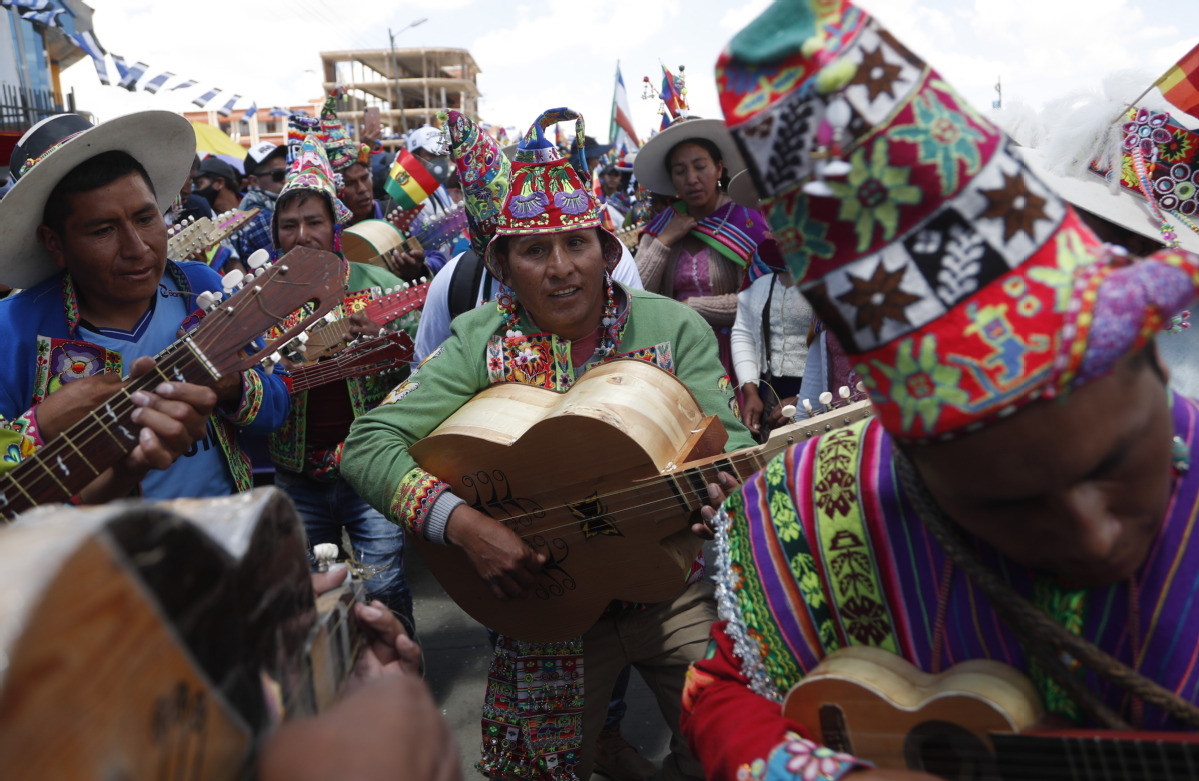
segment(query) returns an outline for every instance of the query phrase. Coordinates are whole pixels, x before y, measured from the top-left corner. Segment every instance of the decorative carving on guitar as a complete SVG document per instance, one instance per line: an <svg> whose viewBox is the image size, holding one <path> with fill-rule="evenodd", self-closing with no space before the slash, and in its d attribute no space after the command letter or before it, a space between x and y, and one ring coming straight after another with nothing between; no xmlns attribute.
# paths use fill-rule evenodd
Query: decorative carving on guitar
<svg viewBox="0 0 1199 781"><path fill-rule="evenodd" d="M590 496L578 502L565 505L574 516L580 520L579 528L587 540L600 536L624 536L609 514L607 506L600 498L598 492L593 492Z"/></svg>
<svg viewBox="0 0 1199 781"><path fill-rule="evenodd" d="M460 482L463 488L474 494L473 500L466 502L469 506L502 522L517 533L533 524L534 520L543 518L545 513L541 505L532 499L513 496L511 484L503 470L496 469L479 471L471 475L464 475ZM484 498L489 492L490 496Z"/></svg>
<svg viewBox="0 0 1199 781"><path fill-rule="evenodd" d="M573 576L563 567L563 563L569 556L569 544L562 537L554 537L547 541L543 535L535 535L526 539L535 552L543 554L546 560L541 572L538 584L534 591L534 596L543 600L565 596L567 592L575 590L577 585Z"/></svg>

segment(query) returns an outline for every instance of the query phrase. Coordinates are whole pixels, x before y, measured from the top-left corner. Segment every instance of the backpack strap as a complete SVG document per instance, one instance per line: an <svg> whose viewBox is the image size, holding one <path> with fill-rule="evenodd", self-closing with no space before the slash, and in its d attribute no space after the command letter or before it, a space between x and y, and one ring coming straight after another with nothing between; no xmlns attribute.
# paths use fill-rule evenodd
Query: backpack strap
<svg viewBox="0 0 1199 781"><path fill-rule="evenodd" d="M480 256L472 250L468 249L460 258L452 274L448 299L448 306L451 320L466 311L473 309L477 304L477 294L481 282L484 269L484 265Z"/></svg>

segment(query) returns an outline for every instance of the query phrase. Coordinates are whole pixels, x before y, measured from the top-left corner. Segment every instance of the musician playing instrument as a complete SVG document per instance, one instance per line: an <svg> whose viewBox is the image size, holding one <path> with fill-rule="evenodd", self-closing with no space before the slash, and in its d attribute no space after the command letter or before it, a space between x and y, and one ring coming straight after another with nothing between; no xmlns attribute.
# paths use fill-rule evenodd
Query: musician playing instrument
<svg viewBox="0 0 1199 781"><path fill-rule="evenodd" d="M878 23L849 3L778 2L734 39L717 65L727 122L745 150L792 273L866 381L877 417L794 447L730 496L717 519L722 601L709 658L693 666L685 694L684 731L711 779L813 779L911 777L907 770L875 770L783 717L780 707L790 688L839 647L872 646L892 651L926 673L966 660L995 659L1027 674L1046 712L1080 724L1162 730L1193 728L1199 630L1191 598L1199 541L1192 531L1199 498L1199 472L1188 469L1199 431L1199 405L1169 390L1151 338L1195 297L1199 257L1170 247L1139 261L1106 245L1014 155L1012 143ZM795 116L809 116L823 142L796 146L761 130ZM1129 692L1109 680L1115 664L1081 664L1095 646L1168 690L1160 696L1133 674ZM782 69L791 75L787 92L767 95ZM1022 598L1040 610L1013 611Z"/></svg>
<svg viewBox="0 0 1199 781"><path fill-rule="evenodd" d="M461 548L496 596L518 600L531 594L544 560L512 530L454 496L448 484L419 468L408 450L481 391L494 383L519 383L565 392L591 368L619 358L637 358L671 372L691 390L705 414L718 416L729 434L726 451L749 446L753 443L738 419L728 379L721 368L711 330L698 313L666 298L614 284L609 276L621 255L618 239L600 227L598 208L571 162L559 156L544 130L557 121L575 119L578 138L584 138L581 117L567 108L545 112L524 137L515 159L510 190L484 258L491 273L505 284L496 306L481 306L454 319L451 337L373 412L355 421L343 452L342 472L365 498L415 535ZM642 606L615 605L579 640L540 644L500 637L492 664L484 710L484 756L479 768L496 778L589 778L594 747L617 673L630 662L639 667L673 730L677 729L681 677L688 660L702 653L713 612L710 584L699 580L703 567L698 561L689 574L693 583L672 601ZM664 773L671 778L702 776L676 732ZM577 469L586 475L586 443L580 442ZM535 614L537 602L530 599L527 610Z"/></svg>
<svg viewBox="0 0 1199 781"><path fill-rule="evenodd" d="M411 597L403 571L403 535L356 494L341 478L339 469L344 439L352 421L379 402L397 378L389 373L335 382L294 394L292 410L285 424L269 438L270 455L276 466L276 484L293 499L304 520L310 544L341 542L343 529L348 532L353 550L363 563L386 567L369 581L370 595L379 598L401 617L410 633L415 634ZM312 132L306 136L290 162L288 179L277 201L273 225L274 243L283 254L298 246L335 252L341 227L349 218L348 211L335 194L334 179L322 141ZM346 263L346 299L332 314L348 319L353 336L376 336L381 326L372 322L359 310L369 298L371 289L400 287L404 282L384 269L361 263ZM291 118L296 131L315 121L302 117Z"/></svg>
<svg viewBox="0 0 1199 781"><path fill-rule="evenodd" d="M161 217L187 176L194 153L194 135L185 121L168 112L144 112L95 126L74 114L51 117L32 128L19 142L13 158L15 185L0 208L0 228L8 240L0 260L0 279L25 291L0 303L0 331L6 338L0 374L0 420L23 435L21 444L4 455L11 462L34 450L101 405L119 389L121 374L154 371L152 357L174 342L182 322L197 309L197 294L222 288L221 278L204 264L167 260L167 229ZM95 465L99 478L79 497L85 502L128 495L140 486L143 495L158 498L225 495L251 487L249 461L237 442L238 429L266 432L284 421L290 403L283 383L258 369L228 376L213 390L180 381L164 382L155 394L134 393L134 423L149 427L138 434L138 446L117 465ZM86 440L70 444L87 454Z"/></svg>

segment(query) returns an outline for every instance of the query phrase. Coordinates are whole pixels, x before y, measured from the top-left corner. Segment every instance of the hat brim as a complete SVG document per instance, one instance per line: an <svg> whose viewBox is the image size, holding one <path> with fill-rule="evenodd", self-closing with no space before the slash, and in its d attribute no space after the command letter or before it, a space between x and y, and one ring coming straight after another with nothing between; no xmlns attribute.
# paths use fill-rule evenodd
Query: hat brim
<svg viewBox="0 0 1199 781"><path fill-rule="evenodd" d="M105 152L125 151L144 167L152 183L160 213L166 212L189 174L196 147L195 133L188 121L179 115L163 111L148 111L117 118L82 132L51 153L25 173L0 202L0 234L6 238L5 252L0 257L0 282L15 289L32 287L56 272L57 268L51 256L37 236L37 227L42 224L49 195L66 174L83 162Z"/></svg>
<svg viewBox="0 0 1199 781"><path fill-rule="evenodd" d="M609 273L613 272L623 256L624 246L619 239L600 224L590 226L598 231L604 255L606 267ZM497 234L488 243L484 256L484 263L489 272L497 279L507 284L506 278L498 258L497 247L497 240L502 237ZM581 227L574 230L585 230L589 227ZM515 234L503 234L509 236Z"/></svg>
<svg viewBox="0 0 1199 781"><path fill-rule="evenodd" d="M639 182L652 192L675 196L677 192L667 169L667 156L675 145L691 139L705 139L716 145L722 155L725 170L731 177L747 168L730 132L721 119L697 119L679 120L648 140L637 153L634 163L634 172Z"/></svg>
<svg viewBox="0 0 1199 781"><path fill-rule="evenodd" d="M743 170L735 175L730 181L727 191L728 196L737 204L746 208L756 210L761 210L761 199L751 176L748 170Z"/></svg>
<svg viewBox="0 0 1199 781"><path fill-rule="evenodd" d="M1059 174L1050 170L1042 152L1036 148L1020 147L1016 152L1037 177L1061 198L1118 226L1159 242L1163 241L1159 227L1149 208L1146 200L1130 192L1122 186L1114 193L1105 178L1087 168L1084 179ZM1183 227L1176 231L1181 248L1188 251L1199 253L1199 235Z"/></svg>

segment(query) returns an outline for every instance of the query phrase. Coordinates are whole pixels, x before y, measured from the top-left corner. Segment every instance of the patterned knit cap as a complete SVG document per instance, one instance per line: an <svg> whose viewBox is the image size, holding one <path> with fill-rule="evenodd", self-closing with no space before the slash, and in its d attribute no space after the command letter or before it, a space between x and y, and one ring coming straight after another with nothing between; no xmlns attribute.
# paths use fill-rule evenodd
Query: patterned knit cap
<svg viewBox="0 0 1199 781"><path fill-rule="evenodd" d="M341 173L356 163L369 165L370 146L355 142L349 135L337 115L337 101L343 94L341 89L335 89L327 98L321 111L320 124L321 139L325 146L330 166L335 173Z"/></svg>
<svg viewBox="0 0 1199 781"><path fill-rule="evenodd" d="M296 190L309 190L317 193L330 204L336 224L344 226L351 218L351 213L337 196L334 175L329 163L325 149L316 133L309 133L298 147L293 160L291 153L292 146L289 138L289 167L287 179L279 195L281 201L287 193ZM272 216L272 230L277 243L276 225L279 213L277 209Z"/></svg>
<svg viewBox="0 0 1199 781"><path fill-rule="evenodd" d="M512 165L495 140L457 109L439 113L438 118L449 137L449 154L455 163L463 193L471 247L481 257L485 255L487 246L495 233L500 211L507 198L512 174Z"/></svg>
<svg viewBox="0 0 1199 781"><path fill-rule="evenodd" d="M598 203L584 184L578 171L588 171L581 151L577 158L578 169L562 156L553 142L546 137L545 129L559 121L575 120L577 139L585 138L583 116L568 108L557 108L544 112L531 127L522 140L513 160L510 191L498 216L495 235L487 246L484 261L490 271L499 278L503 279L496 251L496 239L505 236L566 232L589 228L598 228L608 270L614 270L622 255L622 245L614 235L602 227Z"/></svg>
<svg viewBox="0 0 1199 781"><path fill-rule="evenodd" d="M717 82L726 121L744 155L772 229L805 295L854 361L885 427L900 440L923 441L949 438L973 431L1037 398L1055 396L1110 371L1115 360L1142 346L1194 297L1199 277L1199 257L1171 249L1137 262L1105 248L1068 205L1029 171L1005 136L955 93L952 87L875 20L845 0L779 0L733 39L717 63Z"/></svg>

